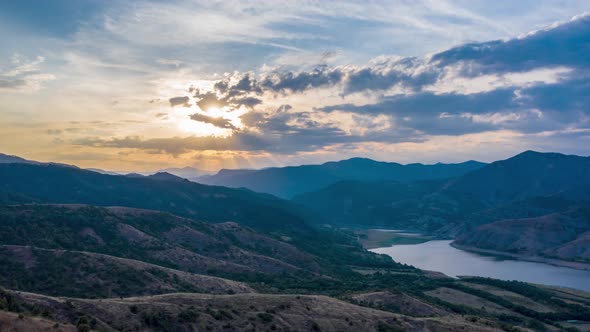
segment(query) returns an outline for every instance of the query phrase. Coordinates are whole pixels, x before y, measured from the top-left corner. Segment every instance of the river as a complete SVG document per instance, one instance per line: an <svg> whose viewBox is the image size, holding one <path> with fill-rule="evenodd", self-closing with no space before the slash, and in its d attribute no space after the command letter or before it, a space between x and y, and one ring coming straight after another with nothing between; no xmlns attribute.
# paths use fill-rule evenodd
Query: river
<svg viewBox="0 0 590 332"><path fill-rule="evenodd" d="M391 256L395 261L411 265L422 269L442 272L450 276L475 276L488 277L505 280L516 280L540 284L569 287L590 292L590 271L579 270L540 263L521 261L481 255L454 248L450 245L451 241L435 240L423 243L411 245L395 245L391 247L376 248L370 251Z"/></svg>

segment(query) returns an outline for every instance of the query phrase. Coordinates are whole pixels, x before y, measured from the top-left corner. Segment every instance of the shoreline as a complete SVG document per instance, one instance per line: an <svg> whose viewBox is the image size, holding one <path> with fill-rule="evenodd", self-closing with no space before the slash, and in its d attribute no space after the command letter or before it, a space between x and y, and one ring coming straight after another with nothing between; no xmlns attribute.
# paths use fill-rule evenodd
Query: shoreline
<svg viewBox="0 0 590 332"><path fill-rule="evenodd" d="M454 241L449 244L454 248L461 250L478 254L498 256L506 257L515 260L524 261L547 264L559 267L563 267L570 268L578 270L586 271L590 271L590 264L588 263L569 261L551 258L542 257L536 256L530 256L518 254L509 253L501 251L492 250L460 245L456 244Z"/></svg>
<svg viewBox="0 0 590 332"><path fill-rule="evenodd" d="M435 237L419 233L415 233L411 231L403 230L378 229L374 228L368 228L366 229L357 229L352 231L357 235L357 240L364 249L368 250L391 246L394 245L406 245L417 244L430 241Z"/></svg>

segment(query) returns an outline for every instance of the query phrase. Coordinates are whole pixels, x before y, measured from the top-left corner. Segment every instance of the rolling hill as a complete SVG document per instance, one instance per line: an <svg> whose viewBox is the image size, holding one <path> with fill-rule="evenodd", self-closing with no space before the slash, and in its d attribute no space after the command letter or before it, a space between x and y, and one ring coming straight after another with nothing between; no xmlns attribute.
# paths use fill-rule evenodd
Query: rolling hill
<svg viewBox="0 0 590 332"><path fill-rule="evenodd" d="M268 195L256 194L249 191L202 185L184 180L170 174L162 173L147 177L136 177L109 175L71 167L44 164L38 165L20 163L0 164L0 196L20 196L25 204L28 199L51 203L85 204L107 206L123 206L164 211L191 218L212 222L236 221L256 229L273 230L285 229L298 230L308 227L288 202L280 200Z"/></svg>
<svg viewBox="0 0 590 332"><path fill-rule="evenodd" d="M231 277L241 279L263 278L265 274L312 278L322 273L331 273L327 260L304 251L289 242L267 236L233 222L212 224L174 216L163 212L117 207L106 208L83 205L34 205L0 206L0 244L8 245L3 257L10 258L10 246L28 246L34 249L22 253L20 257L40 255L52 256L38 249L74 252L76 257L90 252L142 261L187 272ZM55 268L68 263L63 260L60 266L57 259ZM366 257L379 257L368 252ZM5 272L9 274L11 267ZM22 262L26 266L30 263Z"/></svg>

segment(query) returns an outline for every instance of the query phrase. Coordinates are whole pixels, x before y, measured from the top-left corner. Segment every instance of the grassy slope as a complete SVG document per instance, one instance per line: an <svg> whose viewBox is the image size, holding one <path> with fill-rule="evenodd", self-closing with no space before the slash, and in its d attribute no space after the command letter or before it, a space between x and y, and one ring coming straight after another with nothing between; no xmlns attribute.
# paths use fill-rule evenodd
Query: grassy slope
<svg viewBox="0 0 590 332"><path fill-rule="evenodd" d="M33 310L40 312L47 318L66 323L70 326L83 322L95 329L175 331L202 330L240 330L319 331L395 331L424 329L442 331L494 331L494 328L474 324L457 315L426 318L414 318L352 304L325 296L252 294L232 295L173 294L156 296L98 300L55 298L30 294L17 294L9 292L14 301L20 303L21 311L27 312ZM27 313L26 320L33 320Z"/></svg>

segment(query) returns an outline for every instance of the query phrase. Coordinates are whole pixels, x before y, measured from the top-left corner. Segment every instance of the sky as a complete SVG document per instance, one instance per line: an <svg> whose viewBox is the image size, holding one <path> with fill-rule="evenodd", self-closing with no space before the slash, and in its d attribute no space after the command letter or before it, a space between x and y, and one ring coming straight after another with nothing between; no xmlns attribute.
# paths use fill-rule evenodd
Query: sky
<svg viewBox="0 0 590 332"><path fill-rule="evenodd" d="M550 151L590 156L590 1L542 0L504 1L445 0L399 1L186 1L21 0L0 2L0 152L32 159L119 171L144 171L187 166L213 171L222 168L255 168L316 163L358 157L405 163L461 162L467 160L493 161L507 158L525 150Z"/></svg>

